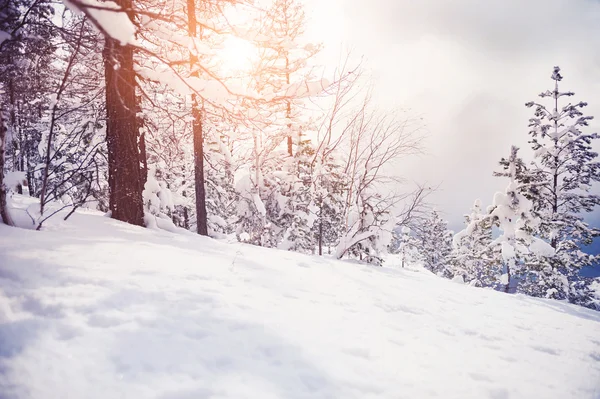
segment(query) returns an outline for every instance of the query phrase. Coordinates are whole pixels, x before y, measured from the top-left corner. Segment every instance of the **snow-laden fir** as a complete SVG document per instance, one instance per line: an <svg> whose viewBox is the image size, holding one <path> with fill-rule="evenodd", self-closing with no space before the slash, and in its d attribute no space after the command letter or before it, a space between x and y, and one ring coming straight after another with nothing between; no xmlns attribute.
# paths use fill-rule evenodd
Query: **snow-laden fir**
<svg viewBox="0 0 600 399"><path fill-rule="evenodd" d="M600 398L600 313L574 305L473 287L443 279L414 264L401 268L399 259L389 258L383 268L237 243L225 243L179 230L175 233L132 226L90 211L77 211L66 223L52 218L41 232L0 225L0 397L14 399L81 398L91 399L134 398L186 399L197 398L512 398Z"/></svg>

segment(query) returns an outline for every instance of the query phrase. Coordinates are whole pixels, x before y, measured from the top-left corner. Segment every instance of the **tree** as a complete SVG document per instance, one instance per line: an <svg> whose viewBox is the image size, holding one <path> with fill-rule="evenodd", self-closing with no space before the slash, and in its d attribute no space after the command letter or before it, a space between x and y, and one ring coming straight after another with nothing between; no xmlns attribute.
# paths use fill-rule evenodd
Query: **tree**
<svg viewBox="0 0 600 399"><path fill-rule="evenodd" d="M192 116L193 120L192 125L194 156L195 194L196 200L196 230L199 235L208 235L208 218L206 206L206 195L204 165L204 140L203 131L202 108L200 97L192 92ZM196 0L187 0L188 32L191 38L197 38ZM197 64L198 60L197 54L190 50L190 61L191 77L199 77Z"/></svg>
<svg viewBox="0 0 600 399"><path fill-rule="evenodd" d="M136 94L137 83L134 68L134 48L127 43L106 34L104 50L107 124L106 132L108 153L110 196L110 208L113 218L135 225L143 226L144 220L142 193L144 182L140 168L139 129L137 117L138 101ZM132 9L132 0L117 0L116 4L123 9ZM133 23L133 15L129 13L129 20ZM134 38L132 33L128 40Z"/></svg>
<svg viewBox="0 0 600 399"><path fill-rule="evenodd" d="M444 277L450 277L450 272L448 263L450 254L452 250L452 233L447 227L447 222L440 217L438 212L434 210L430 215L415 232L415 238L417 251L420 256L420 260L425 268L437 275Z"/></svg>
<svg viewBox="0 0 600 399"><path fill-rule="evenodd" d="M349 183L347 178L343 172L343 162L339 153L329 150L316 155L311 166L311 172L313 187L313 202L316 214L316 218L313 224L312 230L312 234L317 244L319 256L323 254L323 246L327 246L329 253L332 246L335 246L344 232L345 212L345 197Z"/></svg>
<svg viewBox="0 0 600 399"><path fill-rule="evenodd" d="M394 214L401 204L410 194L396 192L383 188L391 183L401 183L399 179L386 173L394 163L405 156L417 153L420 149L419 125L409 118L402 120L392 113L386 114L370 111L368 107L369 95L342 130L347 131L347 155L343 173L348 177L349 182L345 202L345 230L336 249L336 257L341 258L347 253L364 260L378 264L382 263L382 255L387 249L392 237L392 230L396 226L398 217Z"/></svg>
<svg viewBox="0 0 600 399"><path fill-rule="evenodd" d="M580 268L598 261L599 257L584 253L581 249L583 245L590 244L594 237L600 236L600 230L589 226L584 220L583 215L594 210L600 202L600 196L590 192L594 183L600 182L600 164L597 153L592 150L592 141L600 137L597 133L584 133L583 129L588 126L593 117L584 115L582 109L588 104L583 102L560 104L563 98L573 97L574 93L559 91L559 83L562 79L559 66L554 68L551 78L554 82L554 88L538 95L543 99L548 99L550 104L531 102L525 104L535 110L534 117L529 120L530 142L535 155L533 161L515 175L515 180L521 184L521 191L532 203L534 212L540 222L535 231L540 237L548 241L555 251L553 256L528 260L528 269L533 275L528 294L561 299L569 298L569 281L577 278Z"/></svg>
<svg viewBox="0 0 600 399"><path fill-rule="evenodd" d="M1 31L10 32L9 37L0 44L0 73L2 85L0 102L7 113L5 145L5 168L11 177L19 176L15 192L40 198L38 214L30 208L27 212L39 230L45 220L64 208L72 207L67 219L75 209L88 203L90 197L99 202L103 194L100 176L103 172L104 104L101 98L105 91L97 86L101 73L96 66L100 62L97 32L85 24L85 17L74 15L68 11L58 14L50 1L19 1L14 3L18 17L11 19L11 7L6 8L9 18L0 17ZM55 206L48 213L46 206L51 203Z"/></svg>
<svg viewBox="0 0 600 399"><path fill-rule="evenodd" d="M510 156L507 161L506 172L495 175L508 177L510 181L504 193L498 191L494 197L493 204L488 215L501 232L500 236L493 241L492 245L500 249L503 261L503 269L501 277L501 283L507 293L513 289L513 279L521 277L527 271L524 267L525 258L531 254L538 257L551 255L554 251L544 241L537 238L532 235L538 226L539 221L532 212L533 205L522 193L524 186L517 181L517 167L524 164L518 156L518 147L512 146Z"/></svg>
<svg viewBox="0 0 600 399"><path fill-rule="evenodd" d="M5 180L4 172L5 158L5 148L7 125L6 121L5 112L2 110L0 110L0 218L4 224L10 225L14 225L14 223L8 212L7 201L8 188L6 187Z"/></svg>
<svg viewBox="0 0 600 399"><path fill-rule="evenodd" d="M25 145L27 140L23 133L21 107L25 107L24 114L31 112L32 104L35 111L31 113L38 116L37 108L40 101L39 86L33 79L27 79L31 75L25 72L34 64L34 60L40 61L40 65L47 65L49 55L54 49L53 44L44 38L50 36L51 24L45 23L52 14L52 7L48 2L23 0L0 0L0 218L5 223L10 225L14 224L8 210L7 199L10 184L6 180L5 171L23 171L25 167L25 157L29 149ZM37 98L33 97L25 97L38 94Z"/></svg>
<svg viewBox="0 0 600 399"><path fill-rule="evenodd" d="M303 140L298 147L292 164L297 168L291 170L289 176L290 180L286 192L287 201L285 205L286 214L285 217L289 219L282 242L279 244L279 248L307 253L313 253L318 244L313 229L318 216L318 211L315 204L314 177L311 172L311 161L314 156L315 152L314 148L309 140Z"/></svg>
<svg viewBox="0 0 600 399"><path fill-rule="evenodd" d="M471 213L465 216L465 229L457 233L453 239L453 248L448 260L451 270L452 277L461 276L464 282L476 286L491 287L496 285L501 272L499 255L492 245L492 222L483 211L480 200L476 200L473 206Z"/></svg>
<svg viewBox="0 0 600 399"><path fill-rule="evenodd" d="M411 234L411 229L407 226L398 226L393 233L393 239L391 245L391 253L399 254L401 258L401 265L403 269L408 264L419 261L420 255L418 252L419 243L418 239Z"/></svg>
<svg viewBox="0 0 600 399"><path fill-rule="evenodd" d="M301 102L294 92L298 90L294 85L306 80L310 77L310 72L307 68L307 62L320 51L322 46L310 43L304 45L300 43L305 27L305 14L302 3L297 0L274 0L272 5L263 16L256 45L260 50L257 72L260 77L256 82L257 92L267 94L290 90L290 95L270 104L270 109L278 124L283 126L277 134L286 140L288 156L294 156L294 145L300 146L301 140L302 125L299 107Z"/></svg>

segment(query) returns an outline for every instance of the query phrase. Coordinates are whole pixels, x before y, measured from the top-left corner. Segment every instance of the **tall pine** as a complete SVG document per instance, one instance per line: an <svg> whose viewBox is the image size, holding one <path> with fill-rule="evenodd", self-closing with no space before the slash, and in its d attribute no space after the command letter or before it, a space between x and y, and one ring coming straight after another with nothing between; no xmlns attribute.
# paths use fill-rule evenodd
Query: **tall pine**
<svg viewBox="0 0 600 399"><path fill-rule="evenodd" d="M529 124L530 143L534 152L534 159L522 173L516 175L516 180L523 183L522 193L533 202L533 209L540 221L537 233L555 249L555 255L528 261L534 282L528 289L531 295L564 299L569 297L569 282L577 278L580 268L594 263L599 258L582 252L582 247L592 242L593 238L600 235L600 230L589 226L585 221L583 215L592 211L600 202L600 196L592 193L592 185L600 181L600 164L597 153L592 150L592 141L600 137L597 133L584 133L593 117L584 115L582 110L588 104L584 102L573 102L566 100L573 96L573 92L559 90L559 83L562 79L559 67L555 67L551 76L553 88L540 94L541 102L530 102L525 105L534 109L535 113Z"/></svg>

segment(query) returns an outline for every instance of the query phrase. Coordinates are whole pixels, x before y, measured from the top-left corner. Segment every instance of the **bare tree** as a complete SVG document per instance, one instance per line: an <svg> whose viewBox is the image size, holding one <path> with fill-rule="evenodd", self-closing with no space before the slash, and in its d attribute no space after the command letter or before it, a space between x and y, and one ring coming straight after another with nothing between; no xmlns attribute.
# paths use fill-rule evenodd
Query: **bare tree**
<svg viewBox="0 0 600 399"><path fill-rule="evenodd" d="M346 196L346 213L345 232L336 251L336 255L339 259L349 252L368 261L377 263L381 261L378 252L389 243L392 230L397 222L395 215L396 208L412 196L413 200L412 211L410 206L408 216L417 207L422 197L422 191L417 190L417 195L410 193L403 193L398 189L403 183L393 169L397 161L407 156L421 152L422 129L419 122L409 117L404 117L393 112L385 113L369 110L370 97L367 93L361 106L345 127L349 132L347 146L347 160L344 171L349 178L350 184Z"/></svg>

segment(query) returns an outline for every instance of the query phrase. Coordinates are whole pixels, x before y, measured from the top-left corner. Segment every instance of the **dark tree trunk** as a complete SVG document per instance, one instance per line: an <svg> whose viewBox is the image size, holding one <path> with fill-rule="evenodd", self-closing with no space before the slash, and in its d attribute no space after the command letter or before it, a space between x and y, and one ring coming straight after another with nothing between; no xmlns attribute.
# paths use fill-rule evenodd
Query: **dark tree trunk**
<svg viewBox="0 0 600 399"><path fill-rule="evenodd" d="M286 104L286 118L288 121L287 127L288 127L287 147L288 155L293 157L293 141L291 129L291 101L287 99ZM289 67L289 59L286 54L285 61L286 71L288 71ZM286 82L289 88L290 80L290 73L286 72Z"/></svg>
<svg viewBox="0 0 600 399"><path fill-rule="evenodd" d="M510 267L508 265L507 267L507 283L505 286L505 293L509 293L510 291L511 275L510 271Z"/></svg>
<svg viewBox="0 0 600 399"><path fill-rule="evenodd" d="M319 222L319 233L318 248L319 254L321 257L322 253L323 233L323 226L322 219L320 219Z"/></svg>
<svg viewBox="0 0 600 399"><path fill-rule="evenodd" d="M148 176L148 171L147 156L145 140L145 134L143 133L139 135L139 146L140 156L141 174L140 183L142 192L143 192Z"/></svg>
<svg viewBox="0 0 600 399"><path fill-rule="evenodd" d="M207 224L206 195L204 180L204 167L203 160L204 156L203 147L203 130L201 116L201 112L197 103L195 94L192 99L194 106L192 113L193 119L193 135L194 157L195 183L196 205L197 229L198 234L203 235L208 235Z"/></svg>
<svg viewBox="0 0 600 399"><path fill-rule="evenodd" d="M4 176L5 154L6 131L7 131L6 125L6 121L2 112L0 109L0 218L2 222L8 225L14 225L13 221L8 213L6 195L7 197L7 190L4 185Z"/></svg>
<svg viewBox="0 0 600 399"><path fill-rule="evenodd" d="M133 48L129 46L122 46L114 39L106 37L104 51L106 94L107 127L106 131L108 154L110 201L109 207L112 213L112 218L135 225L143 226L142 177L140 167L140 153L138 145L138 138L139 134L136 115L137 106L135 73L133 67ZM116 2L123 8L131 8L131 0L120 0Z"/></svg>
<svg viewBox="0 0 600 399"><path fill-rule="evenodd" d="M183 226L187 231L189 228L189 217L188 210L187 206L184 206L183 211L183 219L184 226Z"/></svg>
<svg viewBox="0 0 600 399"><path fill-rule="evenodd" d="M193 137L194 157L195 183L196 207L197 229L198 234L203 235L208 235L207 222L206 197L203 158L204 158L203 141L203 136L202 113L199 100L194 93L192 96ZM190 37L195 37L197 33L197 26L195 6L195 0L187 0L188 30ZM198 73L195 65L198 60L194 54L190 54L190 64L192 71L191 75L197 77Z"/></svg>
<svg viewBox="0 0 600 399"><path fill-rule="evenodd" d="M319 197L319 212L318 216L319 220L319 226L318 245L318 253L321 257L322 253L323 235L323 199Z"/></svg>

